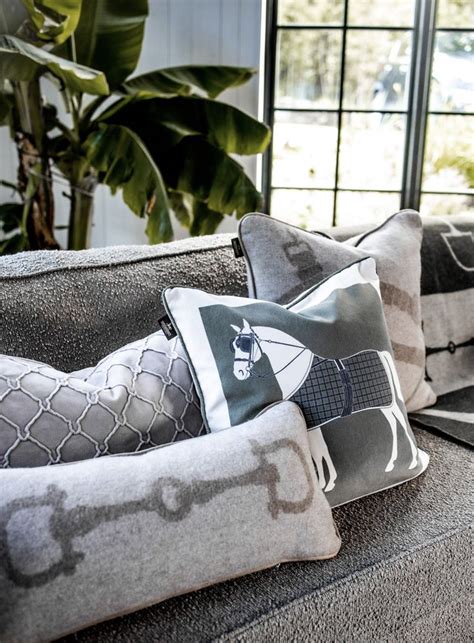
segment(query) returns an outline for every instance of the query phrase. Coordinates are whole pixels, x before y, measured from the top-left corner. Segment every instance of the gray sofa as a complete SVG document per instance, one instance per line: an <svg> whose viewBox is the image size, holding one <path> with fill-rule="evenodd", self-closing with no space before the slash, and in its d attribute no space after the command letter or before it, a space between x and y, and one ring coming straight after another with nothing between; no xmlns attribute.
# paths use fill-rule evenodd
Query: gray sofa
<svg viewBox="0 0 474 643"><path fill-rule="evenodd" d="M472 496L469 476L473 452L459 443L423 429L415 428L418 445L432 456L427 472L409 483L334 510L343 543L340 554L332 561L288 564L201 590L84 630L68 638L84 641L262 641L285 640L344 641L469 641L472 634L469 620ZM246 295L245 265L243 259L234 259L228 234L195 240L189 240L153 247L122 247L79 252L35 252L0 259L0 352L45 361L65 371L86 367L118 347L155 331L158 318L163 314L160 293L165 285L190 285L223 294ZM335 231L339 239L354 233L354 228ZM424 255L432 257L432 248L424 248Z"/></svg>

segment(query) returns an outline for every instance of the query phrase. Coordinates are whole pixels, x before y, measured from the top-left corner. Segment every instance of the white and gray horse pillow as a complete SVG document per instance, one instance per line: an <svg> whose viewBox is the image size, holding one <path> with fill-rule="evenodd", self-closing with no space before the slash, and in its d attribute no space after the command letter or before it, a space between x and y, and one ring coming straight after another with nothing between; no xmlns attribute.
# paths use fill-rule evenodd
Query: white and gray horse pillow
<svg viewBox="0 0 474 643"><path fill-rule="evenodd" d="M304 293L285 307L273 303L237 297L219 296L188 288L167 288L163 295L166 309L187 353L200 398L205 421L210 431L218 431L255 417L269 406L284 399L298 403L304 414L310 433L310 444L320 483L333 507L398 484L419 475L427 466L428 456L417 448L407 417L384 318L374 259L368 258L357 261Z"/></svg>

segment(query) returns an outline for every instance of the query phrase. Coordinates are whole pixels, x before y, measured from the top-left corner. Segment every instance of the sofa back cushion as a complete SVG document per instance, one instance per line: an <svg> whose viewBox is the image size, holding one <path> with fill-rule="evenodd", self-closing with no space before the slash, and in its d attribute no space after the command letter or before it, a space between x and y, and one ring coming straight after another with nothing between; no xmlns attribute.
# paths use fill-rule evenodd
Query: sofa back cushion
<svg viewBox="0 0 474 643"><path fill-rule="evenodd" d="M162 316L161 289L171 285L200 287L217 294L246 295L245 264L235 260L230 243L231 235L216 235L202 239L189 239L159 246L129 246L94 249L79 252L57 251L28 252L0 258L0 353L28 358L46 363L59 370L69 372L91 366L113 351L158 330L158 319Z"/></svg>

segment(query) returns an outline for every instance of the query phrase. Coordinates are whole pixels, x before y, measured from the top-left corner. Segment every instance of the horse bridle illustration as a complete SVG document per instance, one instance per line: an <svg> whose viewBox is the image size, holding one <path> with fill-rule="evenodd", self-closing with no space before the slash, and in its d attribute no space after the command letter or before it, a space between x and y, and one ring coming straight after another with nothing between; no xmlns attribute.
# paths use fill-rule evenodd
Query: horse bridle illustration
<svg viewBox="0 0 474 643"><path fill-rule="evenodd" d="M243 362L246 364L245 368L251 377L262 378L276 375L282 372L292 364L302 354L310 349L299 344L294 344L261 338L253 330L249 333L238 333L236 337L230 340L230 351L235 352L234 345L249 356L245 357L235 357L234 362ZM258 374L253 371L256 362L255 353L257 347L263 355L262 343L274 344L294 348L302 349L282 367L276 371L270 370L266 373ZM322 362L327 360L323 358Z"/></svg>
<svg viewBox="0 0 474 643"><path fill-rule="evenodd" d="M55 484L49 485L43 495L18 498L0 508L0 551L4 552L3 560L8 578L18 586L30 588L44 585L61 575L71 575L75 573L77 566L85 557L84 553L74 549L74 539L82 537L102 524L144 511L154 513L167 522L181 521L189 514L193 506L205 504L226 491L237 487L254 486L266 488L268 496L267 508L272 518L277 520L279 513L303 513L311 505L314 495L314 487L309 464L303 451L297 442L288 438L283 438L264 445L249 438L251 452L257 459L257 466L241 474L209 480L204 479L187 482L173 476L158 477L153 482L148 493L143 498L106 505L77 505L70 509L66 509L67 492ZM60 558L46 569L39 572L22 572L11 555L8 528L10 521L19 511L49 508L51 512L47 525L51 537L59 546ZM305 496L298 500L286 500L278 496L278 484L282 479L277 465L269 461L268 456L280 450L288 450L296 455L305 480ZM170 504L169 497L174 498Z"/></svg>

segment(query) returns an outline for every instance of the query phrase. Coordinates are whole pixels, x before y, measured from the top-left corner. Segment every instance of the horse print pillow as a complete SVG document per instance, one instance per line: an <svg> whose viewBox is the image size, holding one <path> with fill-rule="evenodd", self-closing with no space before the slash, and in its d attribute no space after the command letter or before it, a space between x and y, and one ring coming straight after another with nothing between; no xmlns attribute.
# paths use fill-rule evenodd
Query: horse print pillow
<svg viewBox="0 0 474 643"><path fill-rule="evenodd" d="M284 399L296 402L302 410L309 430L309 441L320 484L333 507L401 483L419 475L427 466L428 456L418 449L407 419L384 317L374 259L366 258L357 261L310 289L286 306L252 299L213 295L189 288L167 288L163 295L165 306L187 354L200 398L204 419L210 432L215 432L258 416L264 409Z"/></svg>

